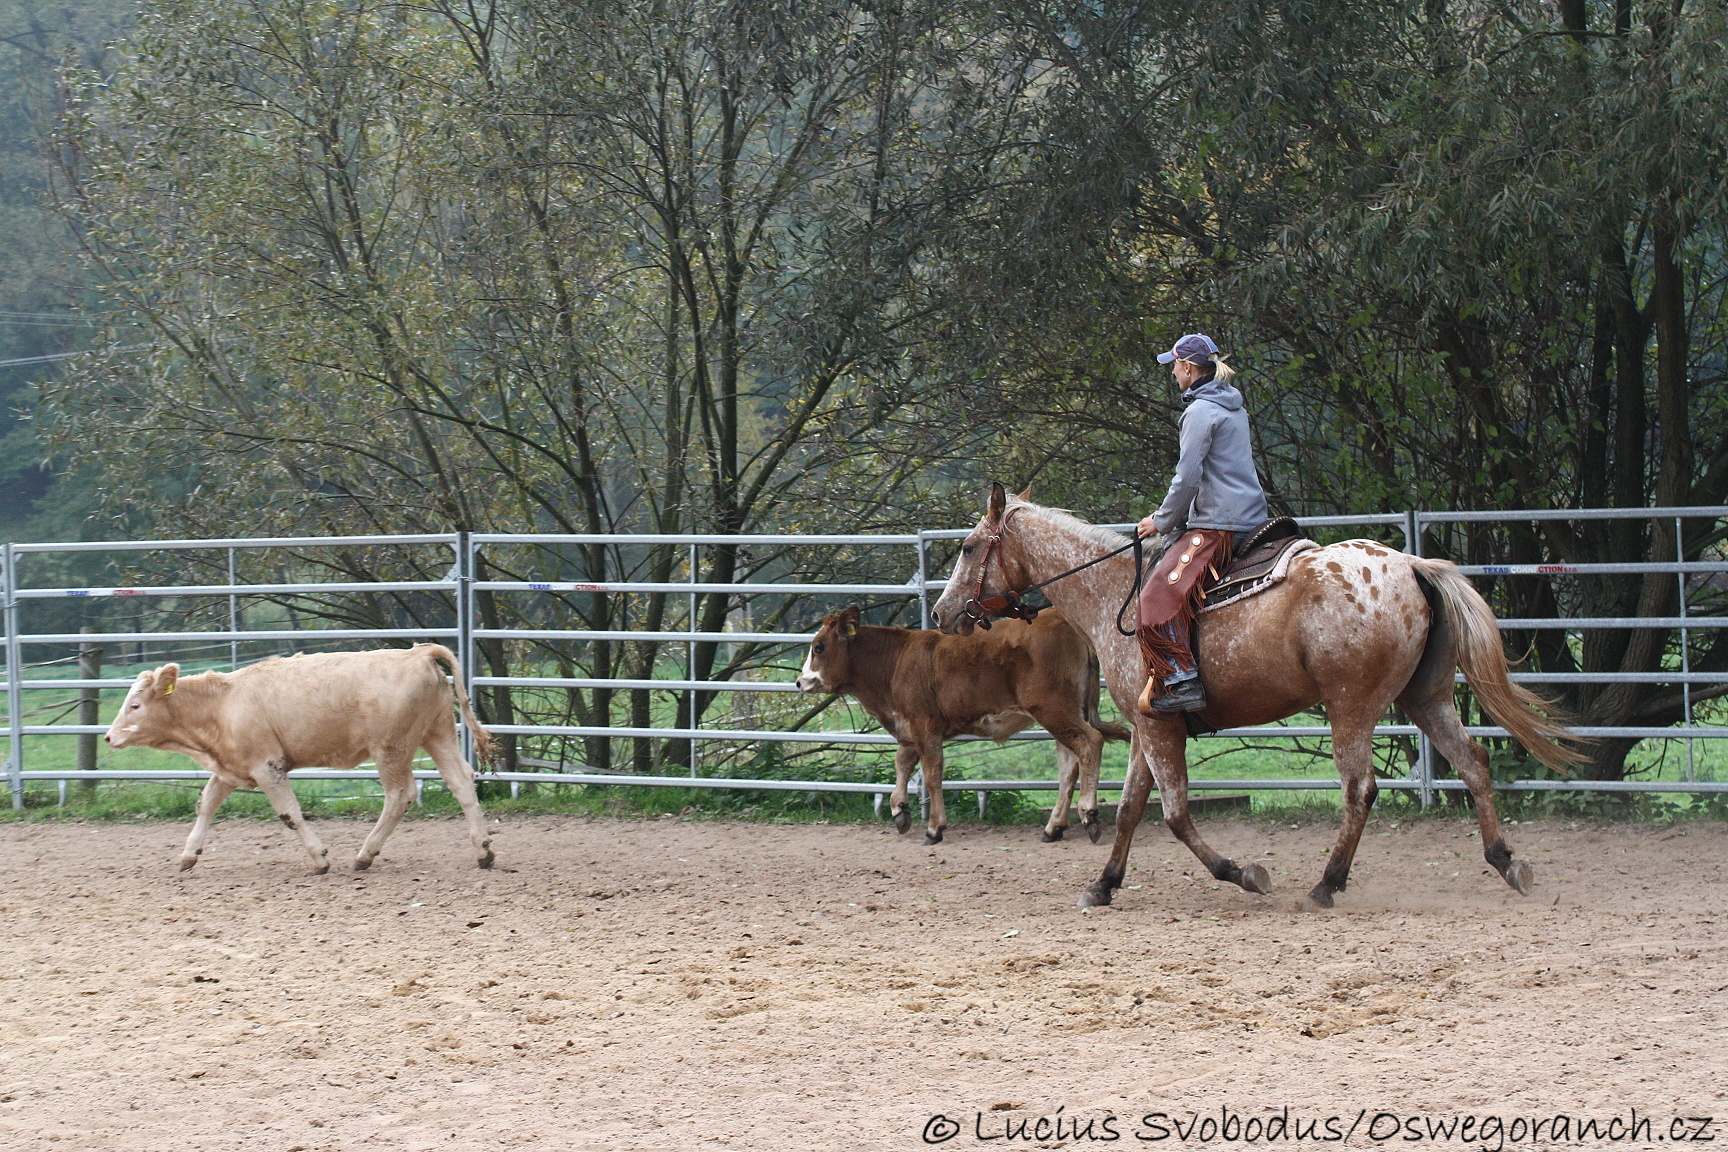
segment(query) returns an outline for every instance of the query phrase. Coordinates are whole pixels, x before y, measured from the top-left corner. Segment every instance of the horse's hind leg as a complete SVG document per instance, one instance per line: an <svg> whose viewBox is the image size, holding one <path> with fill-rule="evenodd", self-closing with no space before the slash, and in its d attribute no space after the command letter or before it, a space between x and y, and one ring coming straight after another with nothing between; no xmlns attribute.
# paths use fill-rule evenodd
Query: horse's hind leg
<svg viewBox="0 0 1728 1152"><path fill-rule="evenodd" d="M1372 746L1373 722L1359 717L1344 722L1333 712L1334 758L1339 771L1343 796L1343 819L1321 880L1309 893L1305 904L1310 907L1332 908L1334 894L1345 889L1356 850L1378 790L1373 771Z"/></svg>
<svg viewBox="0 0 1728 1152"><path fill-rule="evenodd" d="M1515 859L1501 832L1494 795L1487 751L1468 736L1451 699L1451 685L1449 676L1444 698L1400 699L1399 703L1417 726L1427 735L1465 783L1474 801L1486 860L1511 887L1523 895L1528 895L1534 879L1533 869L1527 861Z"/></svg>
<svg viewBox="0 0 1728 1152"><path fill-rule="evenodd" d="M1083 891L1077 903L1081 907L1111 905L1115 888L1120 887L1126 874L1128 857L1134 833L1143 816L1152 783L1152 776L1145 753L1146 743L1142 724L1136 724L1130 750L1128 769L1120 798L1115 836L1109 858L1101 877Z"/></svg>

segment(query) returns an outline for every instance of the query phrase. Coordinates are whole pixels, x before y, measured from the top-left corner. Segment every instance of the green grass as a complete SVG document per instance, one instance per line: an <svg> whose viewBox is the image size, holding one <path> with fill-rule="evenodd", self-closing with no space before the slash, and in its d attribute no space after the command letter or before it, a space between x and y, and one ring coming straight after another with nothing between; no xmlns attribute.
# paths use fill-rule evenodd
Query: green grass
<svg viewBox="0 0 1728 1152"><path fill-rule="evenodd" d="M552 785L530 786L511 799L507 785L485 784L482 793L490 810L502 812L651 816L667 814L774 821L874 820L872 796L821 792ZM893 776L891 746L820 746L820 732L877 729L856 701L840 700L814 720L811 743L738 744L711 740L700 744L699 771L703 776L889 782ZM69 782L67 806L59 809L59 788L50 781L29 784L22 815L0 807L0 819L67 817L85 819L191 819L202 782L104 783L96 789ZM1190 771L1193 779L1335 780L1328 740L1307 739L1289 744L1209 739L1189 744ZM1728 816L1728 796L1501 793L1500 808L1515 817L1551 814L1636 819ZM1051 780L1056 774L1054 746L1047 742L1014 741L1000 747L987 742L951 743L946 754L948 780ZM735 694L723 698L704 720L704 727L783 728L811 707L813 698L794 694ZM375 816L382 794L375 781L301 781L294 786L308 815ZM1679 741L1655 740L1643 743L1628 759L1628 778L1678 780L1688 776L1686 749ZM1253 810L1271 817L1337 814L1337 790L1252 792ZM988 793L987 822L1034 823L1055 794L1041 791ZM34 771L76 768L76 738L35 734L24 738L25 767ZM98 742L98 769L195 769L186 756L149 749L112 750ZM28 723L76 722L76 690L45 690L27 694ZM1728 779L1728 752L1719 741L1696 741L1690 771L1700 780ZM223 807L224 816L270 818L271 812L260 794L238 793ZM524 742L523 756L570 761L580 742ZM1127 769L1127 744L1111 741L1105 748L1102 778L1120 780ZM440 786L431 783L414 815L437 816L454 807ZM656 725L678 725L676 695L656 692L652 719ZM1421 812L1415 794L1382 789L1380 807L1399 812ZM1402 776L1406 770L1391 742L1381 741L1379 772ZM118 688L101 692L100 721L110 721L126 692ZM949 797L958 818L970 819L975 811L969 793ZM1510 760L1496 767L1504 779L1525 773L1527 766ZM619 693L614 720L628 724L628 694ZM67 669L33 671L36 678L65 678ZM186 661L187 673L226 663ZM536 699L532 690L519 690L519 707ZM112 677L136 670L123 664L107 670ZM1433 811L1456 814L1458 807L1442 802ZM657 768L660 774L679 775L683 766ZM682 667L666 666L663 676L682 675ZM1295 717L1291 723L1314 723L1314 717ZM1116 717L1106 697L1105 716Z"/></svg>

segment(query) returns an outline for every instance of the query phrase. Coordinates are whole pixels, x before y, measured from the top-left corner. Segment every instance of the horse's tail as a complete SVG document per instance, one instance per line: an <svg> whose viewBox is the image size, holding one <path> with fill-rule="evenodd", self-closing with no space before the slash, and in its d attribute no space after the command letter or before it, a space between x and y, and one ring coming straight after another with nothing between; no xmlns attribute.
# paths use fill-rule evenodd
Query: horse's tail
<svg viewBox="0 0 1728 1152"><path fill-rule="evenodd" d="M1557 740L1579 741L1566 726L1568 718L1560 707L1510 680L1508 663L1493 610L1454 563L1443 560L1412 557L1417 577L1436 591L1451 629L1453 657L1477 697L1489 714L1547 767L1570 777L1570 766L1583 764L1589 759L1577 750L1560 745Z"/></svg>
<svg viewBox="0 0 1728 1152"><path fill-rule="evenodd" d="M1101 665L1095 652L1089 651L1086 672L1087 682L1083 696L1085 703L1085 719L1090 725L1101 733L1106 740L1130 741L1132 735L1130 729L1121 724L1103 720L1099 713Z"/></svg>
<svg viewBox="0 0 1728 1152"><path fill-rule="evenodd" d="M473 711L464 685L460 667L455 656L447 647L437 644L423 645L435 667L440 664L448 666L455 696L464 719L473 738L476 757L491 762L496 748L495 738L481 724Z"/></svg>

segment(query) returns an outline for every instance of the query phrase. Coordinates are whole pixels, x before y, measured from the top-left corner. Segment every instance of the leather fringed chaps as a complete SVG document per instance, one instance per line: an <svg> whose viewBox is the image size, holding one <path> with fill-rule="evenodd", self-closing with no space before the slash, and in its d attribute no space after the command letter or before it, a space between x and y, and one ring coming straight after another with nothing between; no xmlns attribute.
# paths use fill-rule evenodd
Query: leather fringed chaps
<svg viewBox="0 0 1728 1152"><path fill-rule="evenodd" d="M1234 533L1210 529L1186 529L1165 551L1142 587L1139 599L1137 635L1152 678L1162 684L1184 667L1196 667L1193 649L1193 624L1206 588L1221 575L1229 563Z"/></svg>

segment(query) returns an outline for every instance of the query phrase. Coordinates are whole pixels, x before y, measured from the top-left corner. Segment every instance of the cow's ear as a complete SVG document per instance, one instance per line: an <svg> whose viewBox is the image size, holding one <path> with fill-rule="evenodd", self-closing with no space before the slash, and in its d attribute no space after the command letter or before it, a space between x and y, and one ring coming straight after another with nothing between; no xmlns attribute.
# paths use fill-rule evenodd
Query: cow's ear
<svg viewBox="0 0 1728 1152"><path fill-rule="evenodd" d="M155 677L155 687L160 695L165 696L172 694L175 688L180 670L180 666L176 663L170 663L157 670Z"/></svg>
<svg viewBox="0 0 1728 1152"><path fill-rule="evenodd" d="M837 616L843 634L849 638L854 637L857 633L857 627L861 618L860 609L855 605L850 605Z"/></svg>
<svg viewBox="0 0 1728 1152"><path fill-rule="evenodd" d="M1004 486L999 482L992 482L990 490L987 512L987 519L994 523L999 523L1005 514L1006 506L1006 492Z"/></svg>

